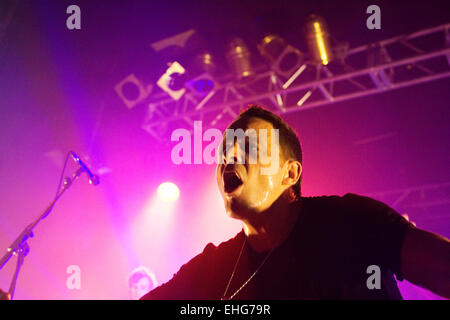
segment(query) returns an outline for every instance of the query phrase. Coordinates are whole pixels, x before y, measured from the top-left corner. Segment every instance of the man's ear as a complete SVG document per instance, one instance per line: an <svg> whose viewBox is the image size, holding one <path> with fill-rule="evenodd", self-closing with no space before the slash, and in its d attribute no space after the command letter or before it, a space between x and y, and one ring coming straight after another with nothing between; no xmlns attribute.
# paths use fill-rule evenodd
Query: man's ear
<svg viewBox="0 0 450 320"><path fill-rule="evenodd" d="M300 178L301 176L302 170L302 166L300 162L295 160L288 160L287 162L287 166L282 182L283 185L291 186L296 184Z"/></svg>

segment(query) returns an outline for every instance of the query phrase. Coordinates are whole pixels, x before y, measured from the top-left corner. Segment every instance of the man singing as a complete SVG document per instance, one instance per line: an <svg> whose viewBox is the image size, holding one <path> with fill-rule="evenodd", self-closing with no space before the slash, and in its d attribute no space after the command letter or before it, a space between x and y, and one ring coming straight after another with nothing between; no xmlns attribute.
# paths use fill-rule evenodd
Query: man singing
<svg viewBox="0 0 450 320"><path fill-rule="evenodd" d="M404 279L450 299L450 241L443 237L417 228L388 206L373 199L353 194L342 196L301 197L302 152L300 143L294 131L278 116L255 105L242 113L229 127L224 136L223 153L217 167L217 182L224 201L227 214L231 217L242 221L243 229L233 238L216 246L210 243L205 247L204 251L182 266L172 279L145 295L142 299L402 299L393 275L399 280ZM229 139L229 132L238 132L240 128L245 134L244 139Z"/></svg>

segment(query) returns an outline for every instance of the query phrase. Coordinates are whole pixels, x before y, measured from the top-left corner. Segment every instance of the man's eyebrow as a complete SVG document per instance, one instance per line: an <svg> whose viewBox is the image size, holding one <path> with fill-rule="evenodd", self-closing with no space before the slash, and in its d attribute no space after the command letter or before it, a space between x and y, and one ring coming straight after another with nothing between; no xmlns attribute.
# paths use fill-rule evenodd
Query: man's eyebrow
<svg viewBox="0 0 450 320"><path fill-rule="evenodd" d="M249 152L250 150L250 137L247 135L245 135L244 138L244 144L249 146L247 147L249 148L245 148L245 152ZM223 137L221 145L222 145L222 152L226 152L227 150L226 136L224 133ZM257 149L258 152L259 150L259 138L257 134L256 136L256 144L251 144L254 145L255 145ZM234 146L235 141L233 141L233 143L230 147ZM238 140L239 142L239 139L235 137L237 141Z"/></svg>

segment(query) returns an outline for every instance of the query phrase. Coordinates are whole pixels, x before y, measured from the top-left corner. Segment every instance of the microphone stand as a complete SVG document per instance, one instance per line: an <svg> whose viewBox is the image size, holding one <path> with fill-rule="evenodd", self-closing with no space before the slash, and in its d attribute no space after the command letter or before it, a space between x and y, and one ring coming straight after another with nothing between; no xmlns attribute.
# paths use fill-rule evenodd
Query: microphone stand
<svg viewBox="0 0 450 320"><path fill-rule="evenodd" d="M70 179L66 177L63 186L60 191L56 194L55 198L39 217L26 227L20 234L16 239L7 249L7 251L0 260L0 271L13 255L18 257L15 272L13 276L9 290L10 297L13 299L14 293L19 272L25 258L29 252L30 248L27 242L28 238L34 237L33 230L40 221L49 215L57 201L62 195L82 173L85 170L80 166Z"/></svg>

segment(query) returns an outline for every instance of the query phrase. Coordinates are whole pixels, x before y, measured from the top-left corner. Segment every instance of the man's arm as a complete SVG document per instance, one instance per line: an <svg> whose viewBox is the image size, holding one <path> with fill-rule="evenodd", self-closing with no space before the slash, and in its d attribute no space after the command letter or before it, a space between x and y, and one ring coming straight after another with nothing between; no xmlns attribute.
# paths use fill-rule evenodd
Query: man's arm
<svg viewBox="0 0 450 320"><path fill-rule="evenodd" d="M416 228L412 228L407 231L404 240L401 255L401 272L404 278L417 285L425 288L450 300L450 241L442 236L423 230Z"/></svg>

